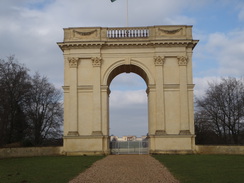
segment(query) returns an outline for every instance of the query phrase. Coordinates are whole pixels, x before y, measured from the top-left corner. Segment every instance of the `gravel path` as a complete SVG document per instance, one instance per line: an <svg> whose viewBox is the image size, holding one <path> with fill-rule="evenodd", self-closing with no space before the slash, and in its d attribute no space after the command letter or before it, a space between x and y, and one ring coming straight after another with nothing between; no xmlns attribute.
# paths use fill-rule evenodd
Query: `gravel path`
<svg viewBox="0 0 244 183"><path fill-rule="evenodd" d="M69 182L70 183L179 183L163 165L152 157L148 155L110 155L96 162L88 169Z"/></svg>

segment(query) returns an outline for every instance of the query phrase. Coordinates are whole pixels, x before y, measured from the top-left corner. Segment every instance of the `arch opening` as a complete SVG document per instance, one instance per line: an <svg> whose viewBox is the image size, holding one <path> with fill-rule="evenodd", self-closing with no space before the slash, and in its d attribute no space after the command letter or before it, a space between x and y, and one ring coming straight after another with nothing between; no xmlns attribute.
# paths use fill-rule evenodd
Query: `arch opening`
<svg viewBox="0 0 244 183"><path fill-rule="evenodd" d="M143 69L138 66L134 65L120 65L111 71L107 78L107 85L110 91L111 91L109 99L109 107L108 112L109 118L108 122L110 139L110 149L112 154L148 154L148 134L149 130L148 107L148 99L147 90L149 83L149 79L146 73Z"/></svg>
<svg viewBox="0 0 244 183"><path fill-rule="evenodd" d="M111 91L109 99L109 123L110 145L110 149L112 154L148 154L148 130L149 132L148 123L148 99L146 91L147 87L146 83L142 77L135 73L121 73L115 77L112 81L110 85Z"/></svg>
<svg viewBox="0 0 244 183"><path fill-rule="evenodd" d="M145 91L147 87L146 84L142 78L136 74L131 73L129 74L120 74L114 78L111 84L111 92L109 101L110 105L109 109L110 119L110 135L113 136L113 135L121 137L124 136L135 136L137 137L146 136L148 132L148 100L147 95Z"/></svg>
<svg viewBox="0 0 244 183"><path fill-rule="evenodd" d="M134 73L142 77L145 82L148 87L149 81L148 77L145 71L139 67L135 65L122 65L117 67L109 74L107 82L107 86L110 87L110 85L113 79L118 75L122 73Z"/></svg>

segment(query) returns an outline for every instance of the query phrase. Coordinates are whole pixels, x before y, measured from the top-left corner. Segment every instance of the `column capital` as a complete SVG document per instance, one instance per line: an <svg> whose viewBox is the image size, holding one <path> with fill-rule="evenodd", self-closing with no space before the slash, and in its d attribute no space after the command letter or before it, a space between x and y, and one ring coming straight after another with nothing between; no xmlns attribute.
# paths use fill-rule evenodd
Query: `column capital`
<svg viewBox="0 0 244 183"><path fill-rule="evenodd" d="M164 64L165 58L161 56L154 56L154 62L155 66L163 66Z"/></svg>
<svg viewBox="0 0 244 183"><path fill-rule="evenodd" d="M184 56L179 56L177 57L178 61L178 65L181 66L186 66L188 62L188 58Z"/></svg>
<svg viewBox="0 0 244 183"><path fill-rule="evenodd" d="M79 59L78 57L68 57L69 64L70 68L77 68L78 67L78 63Z"/></svg>
<svg viewBox="0 0 244 183"><path fill-rule="evenodd" d="M102 58L100 57L93 57L92 59L91 57L93 67L100 67L102 63Z"/></svg>

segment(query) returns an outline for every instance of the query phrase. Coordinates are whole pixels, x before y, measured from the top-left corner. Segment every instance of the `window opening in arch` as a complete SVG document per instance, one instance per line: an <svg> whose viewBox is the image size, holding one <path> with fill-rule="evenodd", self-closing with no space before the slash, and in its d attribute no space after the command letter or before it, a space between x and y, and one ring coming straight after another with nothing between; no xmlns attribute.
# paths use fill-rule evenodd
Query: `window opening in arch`
<svg viewBox="0 0 244 183"><path fill-rule="evenodd" d="M146 136L148 132L148 100L146 90L147 86L143 78L136 74L132 73L123 73L116 76L112 81L110 85L110 90L111 90L109 103L110 109L110 136L114 135L119 137L128 136L138 136L136 137Z"/></svg>

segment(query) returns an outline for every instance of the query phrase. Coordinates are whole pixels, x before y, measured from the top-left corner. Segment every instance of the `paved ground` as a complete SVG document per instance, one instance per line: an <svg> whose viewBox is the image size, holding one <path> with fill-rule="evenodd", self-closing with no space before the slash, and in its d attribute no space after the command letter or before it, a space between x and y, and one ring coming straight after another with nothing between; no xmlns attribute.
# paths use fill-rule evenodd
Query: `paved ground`
<svg viewBox="0 0 244 183"><path fill-rule="evenodd" d="M179 183L179 181L175 179L165 167L160 163L152 157L148 155L110 155L100 160L95 163L88 169L72 180L68 183Z"/></svg>

